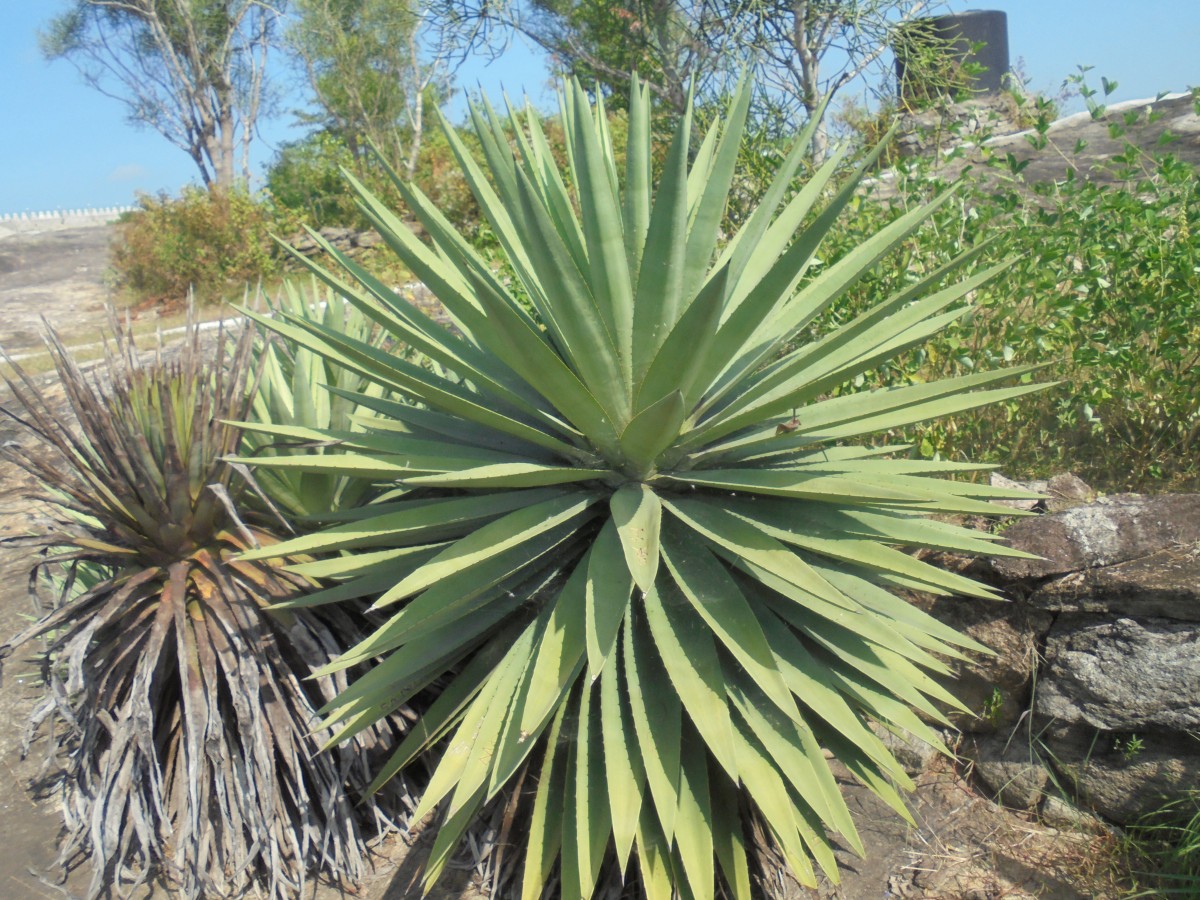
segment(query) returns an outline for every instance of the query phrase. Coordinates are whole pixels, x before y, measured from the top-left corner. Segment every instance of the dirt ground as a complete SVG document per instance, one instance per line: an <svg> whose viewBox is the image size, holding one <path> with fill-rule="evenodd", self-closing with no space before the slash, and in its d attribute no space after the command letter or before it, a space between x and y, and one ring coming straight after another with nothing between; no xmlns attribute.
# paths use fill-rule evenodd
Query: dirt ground
<svg viewBox="0 0 1200 900"><path fill-rule="evenodd" d="M1059 831L1024 819L989 802L948 764L937 763L922 775L912 805L916 827L907 825L864 790L846 782L846 791L869 855L865 861L843 854L841 885L826 884L816 891L799 888L780 876L769 893L790 900L877 900L881 898L1098 898L1119 896L1113 870L1114 842L1110 836L1075 828ZM105 319L104 304L109 294L103 278L109 227L0 238L0 343L11 353L29 352L39 346L42 316L74 338L94 337ZM29 787L54 762L47 757L48 738L40 737L23 759L20 745L40 692L29 654L6 662L0 693L0 773L0 898L58 898L87 885L87 871L78 869L62 888L54 885L51 873L60 821L52 798L39 798ZM51 525L44 509L26 498L30 486L15 467L0 460L0 639L25 627L33 610L26 583L33 551L15 544L13 538ZM419 855L408 851L410 839L396 834L380 844L376 877L352 894L326 886L308 894L316 900L351 897L369 900L399 900L420 895L416 886ZM437 900L483 897L468 855L465 864L454 868L446 886L431 895ZM16 439L20 432L0 416L0 441ZM0 387L0 405L7 401L7 392ZM427 842L416 839L417 851Z"/></svg>

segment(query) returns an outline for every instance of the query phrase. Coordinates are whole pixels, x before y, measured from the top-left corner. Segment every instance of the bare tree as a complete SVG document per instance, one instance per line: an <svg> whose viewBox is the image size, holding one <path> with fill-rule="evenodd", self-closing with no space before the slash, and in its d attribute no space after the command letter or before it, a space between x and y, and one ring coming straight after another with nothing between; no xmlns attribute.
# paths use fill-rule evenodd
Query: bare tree
<svg viewBox="0 0 1200 900"><path fill-rule="evenodd" d="M736 73L748 67L755 69L760 99L774 110L780 121L791 127L820 110L822 98L836 94L860 76L868 76L881 93L890 82L887 65L897 35L910 21L947 7L945 0L552 0L431 0L438 20L461 29L474 40L489 39L497 46L496 35L523 34L549 54L553 68L594 81L617 93L623 93L630 72L636 69L653 91L678 110L692 85L699 96L718 94L727 89ZM823 157L828 141L823 122L814 143L815 154Z"/></svg>
<svg viewBox="0 0 1200 900"><path fill-rule="evenodd" d="M448 50L428 40L428 9L414 0L293 0L294 16L286 32L286 43L303 68L320 114L312 118L344 140L356 159L361 160L366 142L374 144L411 179L415 171L423 138L425 106L429 95L443 92Z"/></svg>
<svg viewBox="0 0 1200 900"><path fill-rule="evenodd" d="M750 56L755 59L760 85L789 112L803 110L811 117L819 108L822 98L832 95L874 68L879 83L890 83L889 71L880 64L888 59L900 31L915 19L945 6L943 0L744 0L739 14L749 20L742 26ZM814 156L823 159L829 142L824 121L814 137Z"/></svg>
<svg viewBox="0 0 1200 900"><path fill-rule="evenodd" d="M76 66L90 86L126 105L129 121L153 128L191 156L207 188L223 190L250 176L249 153L258 118L263 112L267 86L266 63L284 0L72 0L70 8L53 19L39 36L44 54L50 59L66 59Z"/></svg>

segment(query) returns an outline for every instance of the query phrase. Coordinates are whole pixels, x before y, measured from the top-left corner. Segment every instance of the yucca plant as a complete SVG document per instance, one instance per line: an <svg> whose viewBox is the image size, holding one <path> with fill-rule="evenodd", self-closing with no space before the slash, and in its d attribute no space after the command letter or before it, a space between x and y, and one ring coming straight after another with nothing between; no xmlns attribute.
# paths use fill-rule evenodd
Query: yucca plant
<svg viewBox="0 0 1200 900"><path fill-rule="evenodd" d="M902 816L908 777L869 726L876 721L945 748L921 716L944 722L940 704L958 705L933 677L976 644L896 598L894 588L990 599L991 590L913 559L903 548L934 547L969 553L1008 553L989 536L929 518L930 514L1010 515L987 500L1017 494L940 476L974 471L971 465L910 459L886 435L911 423L1026 394L1036 385L994 386L1029 374L1018 368L831 398L829 391L923 340L968 311L971 292L999 271L990 267L946 287L947 276L979 256L971 250L844 325L816 338L818 316L951 195L906 214L836 262L816 256L823 237L851 200L872 155L838 188L831 185L844 160L836 155L791 193L813 129L803 132L754 213L724 242L719 232L750 97L746 86L694 149L690 111L682 117L653 190L649 99L643 86L631 92L627 168L618 173L603 108L574 83L561 100L570 165L560 173L532 112L513 134L486 104L471 114L489 171L484 172L448 125L447 136L517 279L511 290L414 186L396 180L399 192L430 238L426 244L355 181L362 209L395 253L444 303L454 327L440 327L342 254L345 278L313 267L319 277L437 367L422 367L298 317L269 326L397 394L398 400L361 399L380 415L360 433L265 428L289 439L341 442L342 454L261 460L262 467L371 475L390 488L387 502L344 516L350 521L242 557L341 550L340 582L288 607L372 594L389 620L325 672L384 658L326 709L337 741L351 738L437 679L450 679L374 781L375 788L426 754L437 760L416 816L442 810L425 880L435 880L473 817L525 772L523 896L591 897L601 878L624 878L634 856L648 897L751 897L750 823L765 830L800 882L814 884L818 867L836 881L830 833L863 850L824 753L828 751Z"/></svg>
<svg viewBox="0 0 1200 900"><path fill-rule="evenodd" d="M311 872L349 881L364 877L373 805L358 810L345 785L365 788L371 753L392 724L384 720L332 754L320 754L315 709L346 687L347 676L311 678L312 669L368 635L361 620L339 608L294 612L268 612L270 605L313 587L307 576L281 571L280 562L239 561L236 554L276 542L269 530L236 512L243 486L223 458L240 450L241 429L229 421L247 417L253 396L250 331L231 345L222 334L203 346L199 329L190 322L182 347L144 363L127 335L94 373L85 374L52 334L49 345L74 423L18 368L9 383L16 399L11 415L27 427L31 441L5 447L6 455L38 479L61 516L62 530L39 539L53 554L42 564L59 590L51 609L32 627L0 648L0 658L34 637L46 636L47 699L34 718L62 720L52 732L65 753L59 791L66 829L61 859L66 866L80 853L91 858L90 898L149 879L163 879L182 898L232 896L258 883L271 898L293 896Z"/></svg>
<svg viewBox="0 0 1200 900"><path fill-rule="evenodd" d="M253 353L259 380L251 402L250 417L253 422L360 431L354 417L364 411L351 396L359 392L378 398L384 393L377 383L333 363L307 348L267 331L255 342ZM372 483L369 478L281 469L263 469L255 480L268 502L290 520L359 505L366 500ZM278 297L266 300L271 315L288 314L312 321L376 348L383 346L387 335L355 307L314 279L304 288L295 280L285 281ZM312 452L336 452L336 446L311 447L273 439L257 433L244 434L244 442L259 455L285 455L304 448Z"/></svg>

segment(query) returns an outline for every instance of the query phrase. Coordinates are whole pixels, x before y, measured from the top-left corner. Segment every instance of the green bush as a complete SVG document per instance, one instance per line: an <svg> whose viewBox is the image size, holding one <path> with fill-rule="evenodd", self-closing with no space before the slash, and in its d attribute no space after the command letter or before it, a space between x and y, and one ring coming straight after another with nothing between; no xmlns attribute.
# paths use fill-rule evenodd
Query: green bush
<svg viewBox="0 0 1200 900"><path fill-rule="evenodd" d="M359 227L363 221L341 174L340 167L352 168L355 162L352 153L342 140L326 132L319 132L282 146L267 172L266 183L267 190L279 205L295 214L313 227L330 226Z"/></svg>
<svg viewBox="0 0 1200 900"><path fill-rule="evenodd" d="M914 443L913 455L930 458L985 460L1003 465L1011 475L1038 477L1072 469L1101 490L1194 489L1200 482L1200 327L1200 209L1196 169L1169 154L1170 143L1149 153L1135 137L1147 118L1144 110L1108 120L1111 135L1130 138L1125 150L1109 161L1113 185L1088 181L1067 171L1058 184L1026 184L1017 158L996 155L966 174L957 198L937 211L929 226L906 240L899 265L875 271L848 294L833 319L842 322L986 237L994 243L976 266L1009 259L1007 273L975 292L973 317L952 325L926 346L894 359L834 393L922 382L1004 362L1045 363L1048 376L1063 382L1054 390L1020 405L1006 404L917 426L890 436ZM882 196L865 192L855 200L855 215L843 219L828 243L826 261L833 261L922 199L944 189L931 160L900 160L895 171L895 186ZM1047 151L1048 114L1040 117L1030 142ZM1097 119L1106 114L1082 82L1080 89Z"/></svg>
<svg viewBox="0 0 1200 900"><path fill-rule="evenodd" d="M274 275L280 267L271 232L279 228L271 204L243 190L219 193L188 186L176 200L163 194L139 197L138 210L124 215L120 221L111 260L118 284L140 302L181 303L192 290L201 301L216 300L229 291L241 291L245 285Z"/></svg>
<svg viewBox="0 0 1200 900"><path fill-rule="evenodd" d="M389 198L394 196L394 189L385 166L369 155L357 159L341 137L322 130L283 147L267 171L267 189L278 204L314 228L333 226L366 230L371 224L358 208L355 196L343 175L343 170L349 171L374 193ZM431 128L424 137L413 180L434 200L450 219L471 236L480 223L478 208L441 132Z"/></svg>

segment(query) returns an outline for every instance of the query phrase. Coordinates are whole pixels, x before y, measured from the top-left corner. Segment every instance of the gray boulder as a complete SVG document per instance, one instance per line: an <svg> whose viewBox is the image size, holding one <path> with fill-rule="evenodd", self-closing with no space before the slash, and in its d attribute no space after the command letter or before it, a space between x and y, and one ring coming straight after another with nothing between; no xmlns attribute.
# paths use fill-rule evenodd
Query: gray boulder
<svg viewBox="0 0 1200 900"><path fill-rule="evenodd" d="M1038 808L1046 795L1054 790L1049 766L1039 751L1040 745L1021 728L1008 735L971 735L967 737L960 751L972 760L977 777L997 801L1012 808L1032 811Z"/></svg>
<svg viewBox="0 0 1200 900"><path fill-rule="evenodd" d="M1046 645L1047 667L1037 687L1036 712L1060 725L1082 724L1111 732L1137 732L1149 729L1200 731L1200 624L1164 619L1133 620L1125 617L1113 621L1097 616L1063 615L1050 630Z"/></svg>
<svg viewBox="0 0 1200 900"><path fill-rule="evenodd" d="M1080 571L1042 585L1028 597L1027 602L1037 608L1053 612L1093 613L1136 618L1167 618L1195 622L1200 620L1200 547L1169 548L1117 565Z"/></svg>
<svg viewBox="0 0 1200 900"><path fill-rule="evenodd" d="M966 732L983 733L1010 728L1029 709L1033 676L1038 664L1038 647L1041 636L1048 631L1053 617L1049 612L1018 603L1008 603L955 597L936 599L929 604L929 613L994 651L994 655L972 654L968 662L950 662L953 674L950 678L939 679L974 715L948 710L948 716L954 725Z"/></svg>
<svg viewBox="0 0 1200 900"><path fill-rule="evenodd" d="M993 576L1003 581L1028 583L1096 567L1117 565L1169 548L1200 544L1200 494L1182 494L1154 497L1131 495L1117 495L1048 515L1020 520L1007 530L1005 536L1013 547L1039 555L1042 559L991 558L989 565Z"/></svg>
<svg viewBox="0 0 1200 900"><path fill-rule="evenodd" d="M1166 733L1128 734L1099 734L1082 728L1067 736L1045 736L1046 754L1064 786L1073 786L1079 803L1111 821L1124 825L1134 824L1185 798L1200 782L1200 741L1192 736Z"/></svg>

